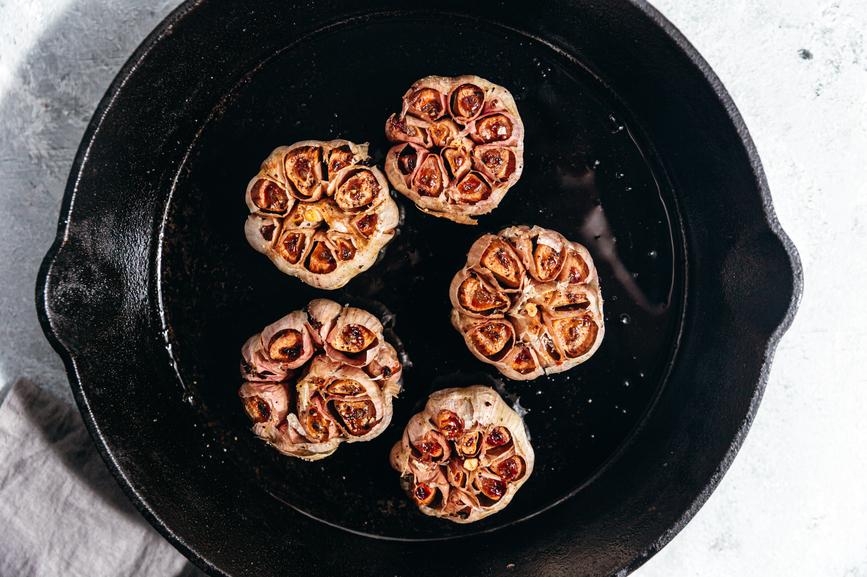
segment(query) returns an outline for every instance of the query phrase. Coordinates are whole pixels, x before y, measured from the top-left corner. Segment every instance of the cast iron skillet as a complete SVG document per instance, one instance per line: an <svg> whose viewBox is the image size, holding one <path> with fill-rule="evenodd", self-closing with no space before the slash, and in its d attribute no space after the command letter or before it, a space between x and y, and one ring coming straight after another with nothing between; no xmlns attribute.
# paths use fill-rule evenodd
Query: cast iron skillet
<svg viewBox="0 0 867 577"><path fill-rule="evenodd" d="M760 163L742 121L717 78L673 26L645 3L554 2L511 7L444 0L431 9L380 0L361 10L337 1L294 6L278 0L248 3L201 0L178 8L138 49L99 105L76 158L67 189L58 236L43 265L38 291L43 328L66 362L76 399L105 460L133 501L170 541L209 572L219 575L600 575L631 571L669 541L703 503L733 459L758 406L775 344L793 316L802 281L797 254L774 217ZM379 161L386 149L382 124L410 82L423 75L475 73L511 88L527 127L524 177L495 212L470 228L423 215L404 199L401 232L375 266L340 291L326 295L279 273L243 240L244 186L271 148L306 138L368 140ZM371 443L342 446L330 459L312 464L282 457L253 439L236 397L238 349L246 337L316 295L366 306L387 318L391 338L411 360L391 428ZM470 355L448 322L448 284L477 235L517 223L549 226L588 246L599 268L609 331L592 361L560 376L524 383L504 381ZM524 409L538 459L535 473L505 512L465 527L421 516L405 499L387 462L387 450L432 390L479 382L496 385L509 401Z"/></svg>

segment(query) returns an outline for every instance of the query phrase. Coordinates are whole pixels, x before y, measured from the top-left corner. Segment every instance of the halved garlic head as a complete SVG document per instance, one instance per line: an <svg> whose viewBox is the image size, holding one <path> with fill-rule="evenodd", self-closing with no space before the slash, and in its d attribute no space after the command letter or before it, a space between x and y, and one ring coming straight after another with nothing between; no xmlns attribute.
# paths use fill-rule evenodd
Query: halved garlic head
<svg viewBox="0 0 867 577"><path fill-rule="evenodd" d="M523 420L493 389L482 385L463 388L451 388L432 393L423 410L410 419L400 440L393 447L390 457L392 467L400 473L403 487L424 514L444 518L457 523L471 523L495 513L506 507L520 487L526 482L532 473L535 458Z"/></svg>
<svg viewBox="0 0 867 577"><path fill-rule="evenodd" d="M394 237L399 217L397 205L390 195L388 181L380 170L366 164L370 160L366 144L359 145L345 140L320 141L308 140L275 149L262 164L259 172L247 185L246 202L250 211L245 228L245 235L252 247L267 256L281 271L317 288L334 289L342 287L354 277L372 266L381 250Z"/></svg>
<svg viewBox="0 0 867 577"><path fill-rule="evenodd" d="M456 274L451 283L452 324L463 336L469 350L479 359L496 367L503 375L516 380L527 380L567 370L589 359L601 344L604 334L603 301L593 260L585 247L564 237L558 232L538 227L517 226L480 237L470 249L465 267Z"/></svg>
<svg viewBox="0 0 867 577"><path fill-rule="evenodd" d="M248 340L242 349L241 375L244 382L239 391L245 412L252 421L254 434L284 454L308 460L317 460L332 454L342 442L366 441L379 435L391 422L393 398L400 392L402 367L396 350L383 338L381 322L369 312L325 299L315 299L303 310L295 311L269 325Z"/></svg>
<svg viewBox="0 0 867 577"><path fill-rule="evenodd" d="M393 187L416 204L424 212L465 224L475 224L475 216L488 213L498 206L505 194L520 178L523 167L523 124L513 97L507 89L477 76L466 75L455 77L429 76L416 81L403 96L401 113L388 117L385 129L386 137L395 144L386 155L385 172Z"/></svg>

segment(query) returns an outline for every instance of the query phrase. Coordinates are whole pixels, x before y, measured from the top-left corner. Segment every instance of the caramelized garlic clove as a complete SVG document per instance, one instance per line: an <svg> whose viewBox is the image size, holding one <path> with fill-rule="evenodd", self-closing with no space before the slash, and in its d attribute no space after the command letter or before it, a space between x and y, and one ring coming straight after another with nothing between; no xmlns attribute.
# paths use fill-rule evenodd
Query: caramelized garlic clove
<svg viewBox="0 0 867 577"><path fill-rule="evenodd" d="M246 196L248 208L253 211L276 215L284 215L291 209L295 201L284 186L272 179L258 175L252 179L248 185Z"/></svg>
<svg viewBox="0 0 867 577"><path fill-rule="evenodd" d="M464 271L464 274L456 276L450 289L450 294L453 306L459 307L466 312L479 316L487 316L504 313L510 306L510 302L508 298L490 283L483 279L480 274L473 271Z"/></svg>
<svg viewBox="0 0 867 577"><path fill-rule="evenodd" d="M366 311L352 307L345 307L326 338L325 349L328 356L337 361L356 366L363 366L368 364L375 356L382 341L382 325L376 317Z"/></svg>
<svg viewBox="0 0 867 577"><path fill-rule="evenodd" d="M459 179L455 185L451 193L452 198L458 203L467 204L476 204L486 200L491 196L492 189L490 184L481 173L475 172L469 172Z"/></svg>
<svg viewBox="0 0 867 577"><path fill-rule="evenodd" d="M483 109L485 102L485 91L480 87L471 83L463 83L454 88L451 92L449 98L449 111L453 118L459 122L465 124L471 121L480 114Z"/></svg>
<svg viewBox="0 0 867 577"><path fill-rule="evenodd" d="M514 331L511 323L505 320L482 321L466 333L466 339L473 353L488 360L497 361L505 357L512 348L514 343Z"/></svg>
<svg viewBox="0 0 867 577"><path fill-rule="evenodd" d="M389 141L394 142L402 142L416 144L422 146L429 146L430 140L426 127L426 123L407 117L403 117L393 113L386 121L385 132Z"/></svg>
<svg viewBox="0 0 867 577"><path fill-rule="evenodd" d="M507 182L517 169L517 158L514 151L509 147L493 145L477 146L473 151L473 165L483 174L489 179L494 182Z"/></svg>
<svg viewBox="0 0 867 577"><path fill-rule="evenodd" d="M437 197L442 193L445 183L443 168L441 164L441 159L436 155L432 154L428 154L420 164L412 179L412 187L419 195L429 197Z"/></svg>
<svg viewBox="0 0 867 577"><path fill-rule="evenodd" d="M245 236L252 247L258 252L265 254L270 252L281 234L282 224L282 219L266 215L254 214L248 216L245 225Z"/></svg>
<svg viewBox="0 0 867 577"><path fill-rule="evenodd" d="M457 414L452 411L446 409L442 409L437 414L434 421L435 425L447 440L453 441L462 436L464 429L464 422Z"/></svg>
<svg viewBox="0 0 867 577"><path fill-rule="evenodd" d="M561 349L568 358L577 358L585 355L593 349L599 333L599 326L590 313L585 313L574 316L555 319L551 321L552 332Z"/></svg>
<svg viewBox="0 0 867 577"><path fill-rule="evenodd" d="M444 149L441 153L443 165L447 173L447 181L457 183L472 167L470 155L464 147L459 146L457 147L451 147Z"/></svg>
<svg viewBox="0 0 867 577"><path fill-rule="evenodd" d="M309 302L305 309L307 326L311 329L312 338L317 345L321 346L344 307L334 301L327 299L316 299Z"/></svg>
<svg viewBox="0 0 867 577"><path fill-rule="evenodd" d="M502 285L509 288L517 288L521 286L524 274L524 269L517 255L510 245L501 239L493 237L480 256L478 264L489 270Z"/></svg>
<svg viewBox="0 0 867 577"><path fill-rule="evenodd" d="M428 132L432 146L438 148L444 148L450 145L459 134L460 130L458 126L452 120L445 119L431 123L428 127Z"/></svg>
<svg viewBox="0 0 867 577"><path fill-rule="evenodd" d="M422 86L410 88L404 98L404 105L407 112L419 118L430 121L435 121L442 117L445 113L445 96L437 90L433 88Z"/></svg>
<svg viewBox="0 0 867 577"><path fill-rule="evenodd" d="M474 121L470 136L475 142L482 144L487 144L495 142L505 142L512 139L515 128L515 124L508 114L497 112L480 118Z"/></svg>
<svg viewBox="0 0 867 577"><path fill-rule="evenodd" d="M386 342L382 342L376 354L370 362L365 368L366 373L373 379L381 382L381 387L386 394L396 395L401 391L402 366L397 353L393 346Z"/></svg>
<svg viewBox="0 0 867 577"><path fill-rule="evenodd" d="M253 381L281 381L287 378L292 371L285 364L271 359L267 354L260 333L249 338L242 347L241 375L243 379Z"/></svg>
<svg viewBox="0 0 867 577"><path fill-rule="evenodd" d="M284 229L275 245L275 253L281 258L292 265L296 265L304 261L306 256L309 255L313 246L313 237L315 233L312 229Z"/></svg>
<svg viewBox="0 0 867 577"><path fill-rule="evenodd" d="M520 456L515 455L491 465L491 470L506 482L513 482L522 478L526 469L526 465L524 461Z"/></svg>
<svg viewBox="0 0 867 577"><path fill-rule="evenodd" d="M290 193L299 200L306 201L316 201L323 195L322 148L316 145L291 146L284 156L284 169L287 181L291 184Z"/></svg>
<svg viewBox="0 0 867 577"><path fill-rule="evenodd" d="M240 388L238 393L243 402L245 412L255 425L261 425L260 430L269 425L275 426L285 419L289 409L289 396L285 385L281 383L265 382L245 382Z"/></svg>
<svg viewBox="0 0 867 577"><path fill-rule="evenodd" d="M321 275L333 272L337 267L337 261L331 249L326 242L324 238L314 239L310 252L304 264L306 269L312 273Z"/></svg>
<svg viewBox="0 0 867 577"><path fill-rule="evenodd" d="M330 183L328 191L340 208L350 213L364 211L379 204L388 188L384 176L378 170L365 167L350 167L339 172Z"/></svg>

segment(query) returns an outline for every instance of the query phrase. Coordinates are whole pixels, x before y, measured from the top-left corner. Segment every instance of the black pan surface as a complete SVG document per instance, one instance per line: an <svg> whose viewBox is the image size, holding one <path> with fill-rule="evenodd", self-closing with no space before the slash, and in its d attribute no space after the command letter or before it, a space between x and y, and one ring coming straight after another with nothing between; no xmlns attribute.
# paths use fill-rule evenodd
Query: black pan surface
<svg viewBox="0 0 867 577"><path fill-rule="evenodd" d="M278 1L244 6L205 1L188 3L173 13L133 56L97 111L72 171L58 240L46 259L38 290L45 329L67 363L76 397L108 464L145 515L179 548L214 574L458 575L599 575L634 568L671 538L704 500L732 459L757 407L773 347L790 320L801 284L796 252L773 218L760 165L742 123L717 80L676 31L649 7L625 2L564 4L520 9L444 3L438 10L410 9L384 2L359 11L336 2L294 7ZM336 292L317 291L279 272L244 241L244 187L270 149L306 138L368 141L378 162L388 148L382 125L412 81L428 74L454 75L475 73L512 90L526 126L524 175L497 210L472 228L424 215L401 196L402 226L375 266ZM254 439L237 398L239 348L245 339L266 324L322 295L379 312L408 365L391 428L373 442L342 446L333 457L314 464L284 457ZM449 322L448 285L475 237L515 224L551 227L588 246L599 269L608 327L603 345L590 361L569 372L528 382L509 381L472 357ZM524 414L538 458L534 474L505 512L464 527L422 516L408 503L386 458L406 421L435 389L489 383Z"/></svg>

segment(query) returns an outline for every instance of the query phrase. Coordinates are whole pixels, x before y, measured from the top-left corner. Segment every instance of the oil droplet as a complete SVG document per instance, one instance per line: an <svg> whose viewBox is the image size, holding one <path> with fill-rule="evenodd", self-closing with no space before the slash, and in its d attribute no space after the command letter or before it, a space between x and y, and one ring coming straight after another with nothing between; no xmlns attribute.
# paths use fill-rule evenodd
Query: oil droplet
<svg viewBox="0 0 867 577"><path fill-rule="evenodd" d="M588 403L592 403L593 402L592 398L588 398L587 401Z"/></svg>
<svg viewBox="0 0 867 577"><path fill-rule="evenodd" d="M623 313L619 316L619 320L622 325L629 325L631 322L631 318L628 314L624 313Z"/></svg>

